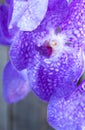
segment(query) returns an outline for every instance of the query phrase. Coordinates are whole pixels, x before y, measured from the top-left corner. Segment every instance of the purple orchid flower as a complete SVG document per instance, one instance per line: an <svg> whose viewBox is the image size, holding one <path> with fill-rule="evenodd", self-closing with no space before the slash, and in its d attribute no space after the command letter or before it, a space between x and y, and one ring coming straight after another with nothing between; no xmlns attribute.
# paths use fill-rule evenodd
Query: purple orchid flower
<svg viewBox="0 0 85 130"><path fill-rule="evenodd" d="M49 102L48 109L48 121L51 126L56 129L63 130L84 130L85 126L83 120L85 120L84 111L85 113L84 106L84 97L83 99L84 93L84 81L78 86L78 82L84 71L85 63L85 52L84 48L85 34L85 4L84 0L73 0L70 4L65 0L51 0L44 2L37 0L30 3L28 1L11 0L7 0L9 6L4 5L4 8L1 4L0 10L3 14L0 12L1 21L0 22L0 37L1 42L11 45L9 53L10 61L6 66L4 70L3 77L3 93L5 100L9 103L16 102L24 98L30 91L30 89L41 99L44 101ZM73 108L69 110L70 104ZM2 17L5 13L6 17ZM40 8L42 4L43 8L44 9ZM75 116L74 121L72 118ZM7 11L4 11L6 7ZM19 10L24 9L21 11ZM65 107L66 109L62 108ZM3 23L4 20L4 25Z"/></svg>
<svg viewBox="0 0 85 130"><path fill-rule="evenodd" d="M85 128L85 102L84 98L85 92L85 80L78 86L77 86L76 90L73 92L69 98L65 97L65 96L60 99L58 95L57 91L55 91L51 98L49 102L48 109L48 121L51 126L57 130L84 130ZM63 34L67 36L67 42L71 44L69 46L78 50L80 50L82 49L83 54L85 53L84 51L85 33L85 27L84 29L85 23L85 1L83 0L77 1L79 0L74 0L70 5L70 10L68 16L68 18L62 23L61 28L61 34ZM78 65L77 63L75 69L79 66ZM63 91L60 91L60 96L62 92ZM85 55L83 58L83 62L84 60ZM73 75L71 74L71 72L69 76ZM69 64L72 64L72 60L71 63ZM74 50L73 53L75 53ZM66 67L65 69L67 69ZM81 57L80 58L81 60ZM84 66L83 67L84 69Z"/></svg>
<svg viewBox="0 0 85 130"><path fill-rule="evenodd" d="M68 4L66 0L62 1L56 0L57 4L55 4L55 1L51 1L49 1L48 10L45 17L41 23L40 26L37 27L37 29L31 32L27 32L25 31L23 32L21 31L16 35L12 45L10 49L10 59L12 63L17 69L21 71L22 70L28 68L28 78L29 76L30 82L30 85L31 87L36 94L42 99L48 101L52 93L51 90L49 92L51 92L51 94L49 93L48 97L47 94L48 92L44 93L43 91L44 88L41 87L32 81L31 80L30 78L33 77L31 73L32 73L32 71L38 72L38 70L35 70L34 66L35 67L37 64L39 69L39 66L43 61L45 59L50 56L50 55L52 48L49 43L50 31L53 31L54 29L55 33L58 27L61 23L64 18L65 18L68 13ZM35 92L34 90L32 86L32 85L35 86L35 87L38 86L39 88L39 91L37 91L37 88L35 88ZM43 97L45 93L46 97L41 98L42 95ZM42 81L38 81L42 84L43 86ZM60 5L61 3L61 8L60 8L59 4ZM61 16L61 12L63 12L62 14ZM33 83L31 85L31 81ZM47 88L49 89L49 85ZM37 79L35 79L36 81L37 82ZM38 95L37 93L38 93L40 94ZM51 6L50 3L50 2L51 2ZM53 10L54 8L54 12ZM64 9L64 13L63 11ZM44 53L44 57L43 55ZM31 69L33 68L33 70ZM41 88L42 90L40 90ZM47 44L49 45L46 45ZM48 59L49 61L49 58ZM36 85L33 85L34 84ZM40 91L42 92L39 92Z"/></svg>
<svg viewBox="0 0 85 130"><path fill-rule="evenodd" d="M16 35L14 35L11 42L12 44L10 50L10 57L11 63L16 69L20 71L24 69L30 68L30 66L32 70L32 66L34 67L35 62L39 61L39 57L41 57L41 54L39 54L40 52L44 54L44 52L48 51L47 52L50 50L46 48L48 47L41 46L42 44L43 46L43 41L41 44L42 39L44 40L45 35L50 33L49 32L50 27L54 28L56 32L56 28L58 28L58 27L62 21L66 16L68 13L68 4L66 0L62 2L61 2L57 0L57 4L55 6L55 1L52 1L50 0L48 5L48 9L45 17L41 23L37 28L37 29L31 32L30 31L26 32L27 31L22 31L18 30L16 33ZM7 92L6 91L10 89L4 89L3 91L5 90L5 94L6 96L4 96L6 101L8 102L12 102L11 98L5 98L8 96L9 97L11 97L9 92ZM28 76L29 78L27 79L30 79L31 75L29 76ZM61 9L59 5L61 4ZM52 49L52 47L50 47L48 48ZM61 12L63 12L62 14L61 16ZM43 52L42 49L39 48L43 48ZM36 58L37 56L37 60L35 60ZM10 30L9 27L8 30ZM9 94L7 95L6 94L6 93ZM54 12L53 10L54 7ZM54 20L55 17L55 22ZM39 43L40 45L37 44ZM31 87L31 82L30 85ZM51 93L49 96L50 97ZM16 102L16 97L15 100ZM63 11L64 9L64 13ZM31 54L30 52L31 50ZM4 86L3 88L5 88ZM5 31L5 28L4 29ZM37 41L38 40L40 41ZM10 83L10 80L9 81ZM20 97L19 98L20 100Z"/></svg>
<svg viewBox="0 0 85 130"><path fill-rule="evenodd" d="M18 9L18 8L19 6L22 10L25 6L23 6L24 2L23 4L24 0L23 2L22 0L22 9L21 7L20 6L20 2L21 4L20 0L19 2L16 0L9 0L11 1L7 1L9 5L5 4L2 4L0 7L0 19L1 17L0 26L0 42L3 44L7 45L11 45L15 36L16 33L16 36L19 31L19 28L15 23L14 21L16 21L16 17L17 17L22 19L21 20L19 18L17 22L24 21L27 25L27 20L26 22L25 21L26 17L27 17L26 15L24 19L21 18L22 17L24 16L24 12L23 10L23 15L22 15L18 11L16 12L16 9ZM28 83L28 81L26 77L27 75L26 70L24 70L20 72L19 72L12 67L12 65L10 62L6 65L5 70L3 76L3 81L4 79L3 86L3 90L6 90L4 91L3 92L4 97L8 103L15 102L21 99L27 94L30 90ZM39 23L43 18L47 9L47 6L48 0L47 3L44 2L43 8L40 9L40 5L43 4L38 0L35 1L30 3L29 2L25 3L25 5L27 4L28 6L25 11L27 12L28 10L28 14L26 13L27 15L29 14L30 19L28 20L34 21L35 21L33 26L33 27L35 26L37 27ZM30 15L29 13L31 10L34 11L35 9L36 15L35 13L33 18L32 12ZM38 17L38 13L41 13L41 17ZM11 86L15 86L14 87L14 89L11 89ZM38 20L38 24L36 26L35 22L37 22ZM13 81L12 79L12 75L14 76ZM8 76L8 71L10 71L10 72ZM23 90L19 92L20 89L22 89ZM17 83L14 85L13 84L15 82ZM15 24L11 25L13 21L13 23ZM12 28L11 28L8 26L12 26ZM37 8L37 9L35 8L36 6ZM14 14L15 12L16 16ZM12 13L9 12L14 12ZM30 30L29 27L28 29ZM33 8L33 10L31 9ZM9 83L10 81L10 85ZM35 20L34 19L35 17ZM29 22L31 21L28 21Z"/></svg>

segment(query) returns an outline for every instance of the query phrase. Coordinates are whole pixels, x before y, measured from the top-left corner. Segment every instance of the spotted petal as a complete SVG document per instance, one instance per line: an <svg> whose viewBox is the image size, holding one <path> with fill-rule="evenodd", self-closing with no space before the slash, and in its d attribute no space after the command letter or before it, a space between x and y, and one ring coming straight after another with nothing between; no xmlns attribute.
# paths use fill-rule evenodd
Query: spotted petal
<svg viewBox="0 0 85 130"><path fill-rule="evenodd" d="M28 67L28 65L33 64L34 58L36 53L35 48L35 43L31 38L31 33L25 32L19 32L21 33L17 34L14 40L10 49L10 59L12 63L15 67L16 69L21 70L22 70Z"/></svg>
<svg viewBox="0 0 85 130"><path fill-rule="evenodd" d="M50 30L52 27L56 32L59 26L62 22L63 18L64 20L68 14L69 8L68 2L65 0L61 1L63 0L49 0L48 8L45 18L42 22L41 24L44 26L45 26L46 29Z"/></svg>
<svg viewBox="0 0 85 130"><path fill-rule="evenodd" d="M30 0L24 1L26 0L22 1L14 0L13 1L11 5L13 7L11 11L11 15L12 19L9 25L9 28L12 28L14 24L17 24L17 28L18 26L20 30L25 31L31 31L37 28L37 27L43 19L46 13L48 5L48 0L42 0L44 1L38 0L34 0L28 1Z"/></svg>
<svg viewBox="0 0 85 130"><path fill-rule="evenodd" d="M24 70L20 72L16 71L13 67L10 62L6 65L6 66L3 73L3 92L4 100L5 98L6 102L11 103L13 103L18 101L22 99L30 92L29 81L27 79L27 75L26 70Z"/></svg>
<svg viewBox="0 0 85 130"><path fill-rule="evenodd" d="M48 113L47 111L48 118L48 122L53 128L57 130L57 129L60 130L84 130L85 128L85 113L84 115L85 111L85 90L83 90L79 85L79 89L78 87L77 90L76 89L68 100L64 98L59 99L57 98L57 94L55 93L51 98L49 102L48 109L47 108Z"/></svg>
<svg viewBox="0 0 85 130"><path fill-rule="evenodd" d="M50 98L52 94L56 91L56 96L60 98L60 97L64 97L68 98L72 93L75 89L78 81L80 77L83 72L84 68L84 64L82 52L80 51L76 51L76 49L74 53L74 49L70 48L68 51L63 50L61 54L59 55L58 53L55 55L48 58L46 56L45 58L41 55L41 57L37 58L37 60L36 65L32 68L30 74L28 71L29 78L30 76L31 87L35 94L40 98L45 101L49 101ZM65 48L66 50L66 45ZM40 52L41 53L41 49Z"/></svg>
<svg viewBox="0 0 85 130"><path fill-rule="evenodd" d="M70 5L69 8L69 13L66 20L64 20L62 26L61 24L62 32L63 33L67 36L67 42L73 43L72 44L71 46L79 47L81 46L85 48L85 0L73 0Z"/></svg>

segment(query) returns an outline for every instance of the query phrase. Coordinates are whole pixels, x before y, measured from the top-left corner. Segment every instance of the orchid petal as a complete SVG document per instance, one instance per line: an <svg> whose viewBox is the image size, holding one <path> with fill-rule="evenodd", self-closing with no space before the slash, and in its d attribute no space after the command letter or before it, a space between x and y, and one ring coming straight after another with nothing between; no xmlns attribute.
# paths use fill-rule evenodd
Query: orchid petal
<svg viewBox="0 0 85 130"><path fill-rule="evenodd" d="M73 0L70 5L69 8L69 12L67 17L66 20L64 20L61 26L62 33L64 33L67 37L67 41L73 44L70 46L77 47L81 47L81 46L85 48L85 0Z"/></svg>
<svg viewBox="0 0 85 130"><path fill-rule="evenodd" d="M5 100L9 103L17 102L18 101L22 99L30 92L29 81L27 79L27 75L26 70L24 70L20 72L16 71L13 67L9 61L5 68L3 74L3 95Z"/></svg>
<svg viewBox="0 0 85 130"><path fill-rule="evenodd" d="M0 44L7 46L11 44L9 41L4 38L5 37L0 36Z"/></svg>
<svg viewBox="0 0 85 130"><path fill-rule="evenodd" d="M44 26L46 26L46 28L54 28L52 29L57 30L58 27L67 16L68 15L69 7L67 1L65 0L61 1L63 0L49 0L49 3L47 12L45 18L43 22Z"/></svg>
<svg viewBox="0 0 85 130"><path fill-rule="evenodd" d="M46 13L48 5L48 0L44 0L42 1L38 0L24 1L13 0L13 4L12 7L13 5L12 19L9 25L9 28L13 28L11 27L16 23L20 30L25 31L31 31L37 28L37 27L43 19Z"/></svg>
<svg viewBox="0 0 85 130"><path fill-rule="evenodd" d="M48 114L48 122L53 128L57 130L57 129L60 130L84 130L85 128L85 113L84 115L85 111L85 90L84 90L80 87L78 88L77 88L69 98L68 100L64 98L57 98L57 96L56 91L51 98L49 102L48 108L47 112L48 110L47 116Z"/></svg>
<svg viewBox="0 0 85 130"><path fill-rule="evenodd" d="M15 67L16 69L21 70L22 70L28 67L28 65L33 64L34 59L35 55L36 52L34 48L35 48L35 44L32 40L31 42L31 33L25 32L20 32L20 33L16 35L16 39L15 37L14 40L10 49L10 59L12 63Z"/></svg>
<svg viewBox="0 0 85 130"><path fill-rule="evenodd" d="M3 4L1 5L0 6L0 43L2 43L4 45L10 45L11 44L11 40L14 35L14 34L16 31L14 30L18 30L16 28L11 30L8 30L8 13L9 9L7 5Z"/></svg>
<svg viewBox="0 0 85 130"><path fill-rule="evenodd" d="M7 3L10 4L11 0L6 0Z"/></svg>
<svg viewBox="0 0 85 130"><path fill-rule="evenodd" d="M50 98L54 91L56 91L57 97L66 97L68 98L72 93L75 89L78 81L84 70L84 66L83 55L81 51L75 51L75 54L73 49L73 52L71 47L68 51L64 51L59 55L57 57L57 54L54 56L47 58L46 56L45 58L41 55L40 57L42 58L37 58L36 65L33 65L35 66L31 68L31 72L29 73L28 71L29 78L30 76L31 87L35 94L40 98L45 101L49 101ZM40 52L41 54L41 49ZM65 48L66 50L66 47Z"/></svg>
<svg viewBox="0 0 85 130"><path fill-rule="evenodd" d="M0 42L4 41L2 40L7 41L7 37L10 41L10 37L11 37L8 32L7 26L8 12L8 7L6 5L2 4L1 6L0 4ZM6 41L5 43L7 43Z"/></svg>

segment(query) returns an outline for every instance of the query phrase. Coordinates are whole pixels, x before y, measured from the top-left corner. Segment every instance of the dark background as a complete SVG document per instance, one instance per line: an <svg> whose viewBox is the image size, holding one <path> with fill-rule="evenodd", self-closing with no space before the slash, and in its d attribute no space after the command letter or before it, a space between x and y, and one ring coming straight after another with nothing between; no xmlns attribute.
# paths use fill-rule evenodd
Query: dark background
<svg viewBox="0 0 85 130"><path fill-rule="evenodd" d="M46 117L47 115L46 111L47 107L47 104L46 104L41 101L32 93L31 93L23 100L15 104L8 105L4 100L2 94L2 72L4 67L8 60L8 47L4 47L0 45L0 130L54 130L48 125ZM0 4L2 1L4 0L0 0Z"/></svg>

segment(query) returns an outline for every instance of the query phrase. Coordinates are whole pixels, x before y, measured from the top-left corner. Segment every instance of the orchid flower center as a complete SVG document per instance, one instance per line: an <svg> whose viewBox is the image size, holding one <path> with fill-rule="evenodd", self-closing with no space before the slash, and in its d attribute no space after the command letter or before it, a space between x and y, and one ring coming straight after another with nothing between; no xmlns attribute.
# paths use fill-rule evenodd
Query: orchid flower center
<svg viewBox="0 0 85 130"><path fill-rule="evenodd" d="M41 55L46 56L44 57L50 58L52 56L56 56L60 55L60 54L63 50L64 49L68 48L64 45L67 43L67 39L66 35L60 32L56 34L55 32L51 30L48 35L44 38L43 43L42 45L37 47L37 49Z"/></svg>
<svg viewBox="0 0 85 130"><path fill-rule="evenodd" d="M65 34L59 33L57 35L52 32L50 35L51 39L48 37L49 38L48 42L49 40L49 46L52 47L52 55L58 54L59 53L64 49L65 45L66 42L67 44L67 38Z"/></svg>

